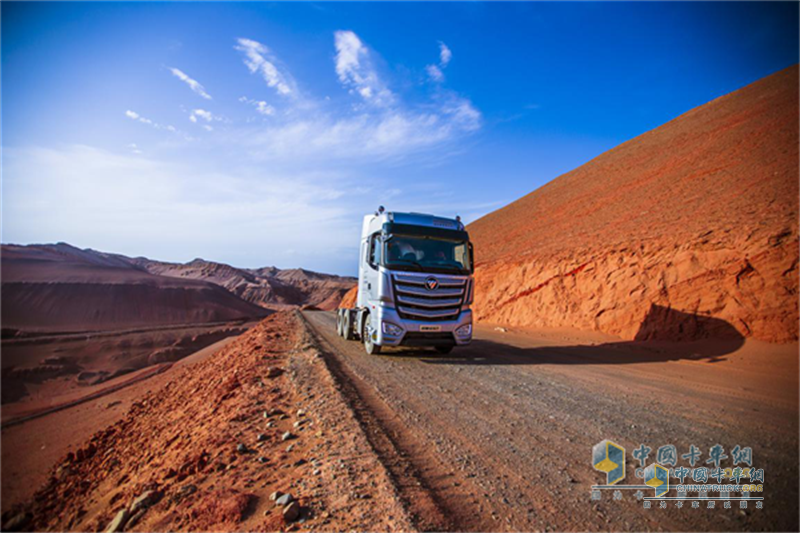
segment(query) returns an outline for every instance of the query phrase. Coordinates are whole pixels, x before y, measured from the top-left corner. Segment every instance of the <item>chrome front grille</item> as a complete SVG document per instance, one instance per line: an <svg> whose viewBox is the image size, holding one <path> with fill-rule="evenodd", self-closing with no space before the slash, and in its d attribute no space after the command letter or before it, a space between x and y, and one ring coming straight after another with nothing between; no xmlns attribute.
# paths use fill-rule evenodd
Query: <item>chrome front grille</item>
<svg viewBox="0 0 800 533"><path fill-rule="evenodd" d="M467 287L467 279L434 274L421 275L416 276L400 274L394 274L392 277L395 302L397 310L401 317L406 319L431 321L456 319L460 313ZM435 278L438 283L437 288L432 290L426 288L426 281L430 278Z"/></svg>

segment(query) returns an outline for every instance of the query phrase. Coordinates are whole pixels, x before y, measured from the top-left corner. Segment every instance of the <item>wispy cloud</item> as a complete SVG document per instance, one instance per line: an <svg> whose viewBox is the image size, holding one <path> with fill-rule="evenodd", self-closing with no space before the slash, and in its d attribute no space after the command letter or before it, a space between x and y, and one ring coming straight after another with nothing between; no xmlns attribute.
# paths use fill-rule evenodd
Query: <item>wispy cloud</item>
<svg viewBox="0 0 800 533"><path fill-rule="evenodd" d="M444 75L441 69L436 65L426 65L426 71L431 79L436 82L442 82L444 79Z"/></svg>
<svg viewBox="0 0 800 533"><path fill-rule="evenodd" d="M199 119L203 120L207 122L217 121L221 121L223 119L221 117L216 115L209 111L202 109L194 109L191 113L189 119L192 123L197 123Z"/></svg>
<svg viewBox="0 0 800 533"><path fill-rule="evenodd" d="M368 49L353 31L337 31L334 36L336 52L335 63L336 72L342 84L360 95L366 101L379 105L390 105L394 100L394 94L384 85L375 69Z"/></svg>
<svg viewBox="0 0 800 533"><path fill-rule="evenodd" d="M439 43L440 51L440 64L442 68L446 67L449 63L452 58L452 53L448 46L444 43L440 41Z"/></svg>
<svg viewBox="0 0 800 533"><path fill-rule="evenodd" d="M299 79L301 70L291 71L293 57L282 57L264 43L242 38L223 46L236 71L224 81L241 98L210 95L201 84L176 67L168 70L203 100L177 89L157 105L141 104L146 95L119 104L117 118L124 141L112 136L104 148L63 144L50 148L28 146L4 153L9 159L3 178L10 223L4 226L5 238L26 242L69 240L81 245L177 260L191 259L200 251L247 267L271 262L350 273L358 229L358 215L390 200L395 208L420 208L421 198L432 204L432 196L419 194L413 187L419 181L459 195L458 178L428 170L455 156L476 140L483 121L480 109L468 96L439 83L421 88L405 72L419 72L424 63L390 70L375 48L350 30L332 32L320 56L328 58L311 79ZM453 53L440 47L438 60L433 42L430 61L442 78ZM156 60L152 68L165 87L177 87ZM451 198L443 198L440 205L457 205ZM421 175L407 181L408 169ZM248 90L236 84L250 81ZM180 54L193 52L186 45Z"/></svg>
<svg viewBox="0 0 800 533"><path fill-rule="evenodd" d="M279 95L288 96L292 95L297 96L297 90L295 81L289 74L280 70L277 65L277 60L266 46L256 41L245 38L238 38L236 47L234 48L244 54L244 62L252 74L257 73L261 75L269 87L274 88Z"/></svg>
<svg viewBox="0 0 800 533"><path fill-rule="evenodd" d="M444 82L445 78L443 71L448 65L452 58L452 53L449 47L444 43L440 41L439 46L440 51L439 56L440 59L438 65L432 64L426 66L426 71L429 77L433 82L438 83Z"/></svg>
<svg viewBox="0 0 800 533"><path fill-rule="evenodd" d="M434 106L419 110L413 109L393 109L378 113L360 113L350 116L339 117L323 114L316 114L297 120L288 121L240 133L236 139L228 141L247 150L248 156L260 160L280 159L289 161L298 159L324 161L333 164L337 161L357 161L363 164L373 160L385 160L411 157L457 139L480 128L482 117L479 111L469 101L454 94L443 94Z"/></svg>
<svg viewBox="0 0 800 533"><path fill-rule="evenodd" d="M239 98L240 103L241 102L254 106L258 113L266 116L270 116L275 114L276 109L265 101L260 101L252 99L243 96Z"/></svg>
<svg viewBox="0 0 800 533"><path fill-rule="evenodd" d="M170 125L163 125L156 122L148 118L144 117L133 111L128 110L125 112L125 116L131 119L136 121L147 125L160 130L164 130L172 132L177 132L177 130L174 126Z"/></svg>
<svg viewBox="0 0 800 533"><path fill-rule="evenodd" d="M146 203L154 235L163 227L182 227L186 220L202 219L201 224L183 232L187 235L202 235L203 242L226 242L230 228L247 228L247 236L260 228L258 247L273 250L297 250L291 257L275 251L274 259L313 266L321 255L331 257L352 245L347 237L353 213L374 209L376 203L391 201L394 206L413 205L417 200L413 188L375 175L376 165L387 170L402 164L436 165L463 149L463 141L481 128L483 118L479 109L465 96L438 83L423 95L410 93L415 88L393 81L390 71L381 77L376 69L383 59L351 30L333 33L334 61L327 75L343 84L342 93L320 97L305 89L301 95L289 67L260 42L240 39L236 45L251 73L259 74L279 96L262 99L240 96L237 103L248 111L244 117L234 109L222 115L221 101L211 109L196 106L185 110L191 123L212 133L189 138L174 151L172 145L152 146L146 154L126 154L125 158L80 146L66 152L39 154L54 182L65 178L63 167L92 168L97 180L111 172L123 177L129 163L131 175L147 171L149 177L171 184L156 205ZM296 247L296 235L314 233L314 253L306 255ZM112 205L120 191L100 188L95 200L100 206ZM127 117L161 130L167 128L129 109ZM95 182L84 177L81 188L96 187ZM440 71L453 55L432 66ZM343 262L341 272L351 268ZM127 158L139 161L134 166ZM217 235L223 227L226 235Z"/></svg>
<svg viewBox="0 0 800 533"><path fill-rule="evenodd" d="M209 132L214 131L214 127L208 124L214 122L227 122L227 120L223 117L204 109L193 109L189 116L189 120L193 123L200 125L205 130Z"/></svg>
<svg viewBox="0 0 800 533"><path fill-rule="evenodd" d="M6 155L9 172L3 191L14 199L3 216L15 222L4 228L5 237L15 242L54 242L61 241L134 255L147 254L160 259L186 261L197 256L199 249L209 259L225 257L238 266L262 266L276 263L282 267L302 266L325 271L351 272L351 254L340 252L351 247L352 214L374 209L374 194L357 190L357 180L338 171L281 171L257 165L224 165L205 157L178 161L141 155L119 154L87 146L69 145L56 148L33 148L9 150ZM315 245L298 247L298 242Z"/></svg>
<svg viewBox="0 0 800 533"><path fill-rule="evenodd" d="M176 68L169 67L169 69L172 74L185 83L190 87L192 91L206 99L211 100L212 98L205 90L202 84L195 80L190 77L182 71Z"/></svg>
<svg viewBox="0 0 800 533"><path fill-rule="evenodd" d="M402 93L394 93L379 75L374 65L380 59L353 31L337 31L333 34L335 73L346 90L359 96L367 105L337 107L330 99L316 100L312 96L284 99L273 105L265 101L242 96L238 101L253 107L256 113L271 120L254 123L252 117L239 124L233 123L204 109L193 109L188 119L209 131L213 130L212 123L222 120L233 126L204 141L224 145L226 152L242 152L242 159L252 158L258 161L273 160L288 164L299 158L328 166L340 161L359 162L395 160L414 156L452 142L481 128L482 115L469 99L453 91L437 85L429 101L407 100ZM236 49L244 54L244 61L251 72L261 74L269 86L284 96L296 95L296 83L288 68L264 44L248 39L238 39ZM440 42L440 64L427 66L430 76L444 78L441 69L452 59L452 51ZM447 157L452 149L438 151L439 157Z"/></svg>

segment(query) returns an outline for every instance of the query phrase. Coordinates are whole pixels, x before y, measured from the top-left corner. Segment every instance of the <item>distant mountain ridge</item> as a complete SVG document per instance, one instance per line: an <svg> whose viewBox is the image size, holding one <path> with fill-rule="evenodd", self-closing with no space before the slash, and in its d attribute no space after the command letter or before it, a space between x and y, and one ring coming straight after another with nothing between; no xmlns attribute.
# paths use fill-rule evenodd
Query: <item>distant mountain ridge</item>
<svg viewBox="0 0 800 533"><path fill-rule="evenodd" d="M144 258L133 258L132 263L155 275L186 279L197 279L220 285L230 292L247 301L266 308L308 305L328 310L334 309L345 293L356 284L355 278L319 273L299 268L282 270L272 266L255 269L238 268L222 263L197 259L185 264L156 261Z"/></svg>
<svg viewBox="0 0 800 533"><path fill-rule="evenodd" d="M278 308L309 305L325 309L334 308L345 292L355 285L355 279L295 269L283 270L272 267L241 269L224 264L197 259L185 264L160 262L142 257L132 258L123 255L78 248L65 243L27 245L2 244L2 304L4 333L15 330L34 331L84 331L160 325L218 322L259 318Z"/></svg>

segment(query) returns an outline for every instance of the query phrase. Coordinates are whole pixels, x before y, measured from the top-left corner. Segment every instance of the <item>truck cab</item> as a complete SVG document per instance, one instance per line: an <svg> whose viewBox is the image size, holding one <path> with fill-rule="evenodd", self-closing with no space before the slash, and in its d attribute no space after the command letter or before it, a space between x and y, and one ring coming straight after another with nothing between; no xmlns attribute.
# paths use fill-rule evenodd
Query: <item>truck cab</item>
<svg viewBox="0 0 800 533"><path fill-rule="evenodd" d="M368 354L378 354L382 347L433 347L441 353L448 353L456 346L470 344L472 337L472 313L470 307L473 297L473 251L468 234L459 218L451 219L426 214L386 212L382 207L374 214L364 217L360 244L357 305L354 309L340 309L337 318L337 332L346 339L361 339Z"/></svg>

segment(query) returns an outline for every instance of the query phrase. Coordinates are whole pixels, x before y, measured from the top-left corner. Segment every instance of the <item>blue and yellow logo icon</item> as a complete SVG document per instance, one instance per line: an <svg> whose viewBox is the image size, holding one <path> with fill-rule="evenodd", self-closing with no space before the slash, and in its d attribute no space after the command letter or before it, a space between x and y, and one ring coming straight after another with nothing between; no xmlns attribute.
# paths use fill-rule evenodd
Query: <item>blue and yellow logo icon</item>
<svg viewBox="0 0 800 533"><path fill-rule="evenodd" d="M609 440L605 440L593 446L593 468L607 474L607 485L613 485L624 479L625 475L625 449Z"/></svg>
<svg viewBox="0 0 800 533"><path fill-rule="evenodd" d="M653 463L645 468L644 474L645 484L655 489L655 497L661 497L669 491L669 473L668 469L656 463Z"/></svg>

